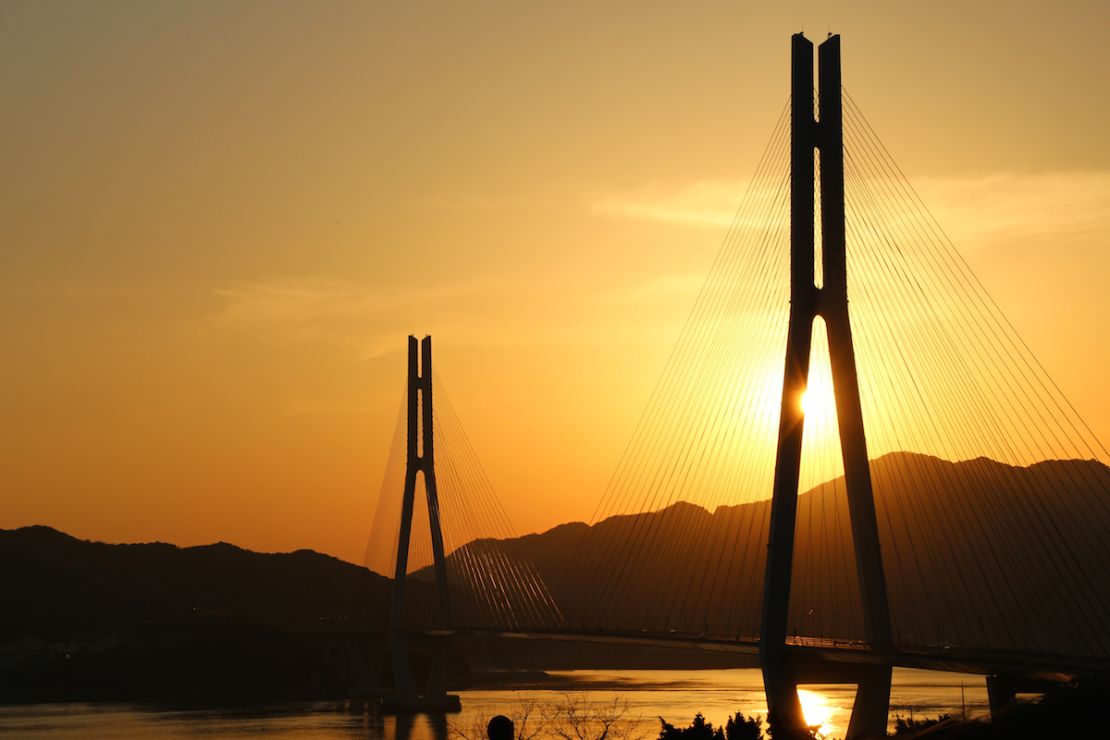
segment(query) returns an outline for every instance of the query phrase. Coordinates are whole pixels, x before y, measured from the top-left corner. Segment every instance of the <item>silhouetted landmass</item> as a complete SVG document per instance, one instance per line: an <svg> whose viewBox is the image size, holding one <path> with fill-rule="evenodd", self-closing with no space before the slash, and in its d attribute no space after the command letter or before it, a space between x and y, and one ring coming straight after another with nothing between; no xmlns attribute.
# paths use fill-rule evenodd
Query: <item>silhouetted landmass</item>
<svg viewBox="0 0 1110 740"><path fill-rule="evenodd" d="M0 636L6 639L30 637L46 640L78 640L211 620L270 625L353 617L359 608L372 623L382 623L390 581L361 567L308 550L279 554L254 553L226 543L184 548L162 543L117 545L80 540L47 527L37 526L0 531L0 575L4 590L4 607L0 612Z"/></svg>
<svg viewBox="0 0 1110 740"><path fill-rule="evenodd" d="M389 580L364 568L307 550L284 554L255 553L227 544L183 548L165 544L109 544L80 540L45 526L0 531L0 577L4 590L0 606L0 702L77 701L151 701L209 705L297 699L336 698L371 692L389 684L389 664L382 651L390 585ZM724 656L706 656L666 650L633 651L621 646L575 646L562 642L503 640L487 637L453 641L452 685L504 685L506 674L470 675L468 665L483 669L531 669L529 675L511 674L515 684L527 679L540 689L551 682L539 668L724 666L735 664ZM413 578L407 593L411 614L433 615L436 596L431 586ZM429 647L414 639L412 665L418 677L427 669Z"/></svg>
<svg viewBox="0 0 1110 740"><path fill-rule="evenodd" d="M984 459L954 463L917 454L897 453L872 461L876 505L895 632L903 644L929 644L941 635L947 644L1073 653L1090 637L1074 600L1079 596L1091 605L1110 603L1110 575L1096 566L1110 561L1109 468L1094 461L1049 461L1021 469ZM0 532L0 575L5 585L5 607L0 612L0 639L69 640L135 632L151 625L185 624L205 618L269 625L348 619L378 630L384 626L389 580L360 567L309 550L283 554L257 554L226 544L184 548L163 544L112 545L82 541L43 526ZM539 572L570 626L683 632L728 637L755 635L758 629L769 500L708 510L682 502L655 512L611 517L591 526L577 522L498 543L475 541L467 549L497 547ZM858 592L843 481L837 479L800 495L790 626L801 635L861 638ZM412 579L408 614L415 627L435 616L434 596L423 572ZM484 619L454 566L456 622L480 626ZM1053 634L1051 625L1077 625L1070 633ZM1066 491L1059 491L1059 480L1072 481Z"/></svg>
<svg viewBox="0 0 1110 740"><path fill-rule="evenodd" d="M366 637L350 640L327 629L361 616L365 626L381 628L389 581L362 568L309 550L285 554L256 554L228 544L183 548L161 543L121 545L82 541L47 527L40 526L0 532L0 578L4 588L0 619L0 701L110 700L227 703L337 697L357 684L366 685L380 656Z"/></svg>
<svg viewBox="0 0 1110 740"><path fill-rule="evenodd" d="M380 645L390 581L356 565L310 551L261 555L226 544L184 548L163 544L113 545L83 541L42 526L0 532L0 700L185 698L212 692L226 699L246 690L272 697L327 695L382 681ZM983 459L956 463L901 452L871 462L896 637L905 645L956 645L1090 656L1090 634L1076 595L1094 605L1110 603L1110 574L1096 564L1110 562L1106 497L1110 492L1110 468L1092 461L1050 461L1022 469ZM726 637L752 637L758 629L769 501L706 510L683 502L646 514L611 517L593 526L575 522L504 542L472 542L467 548L498 548L540 574L571 628L647 629ZM798 634L821 636L813 627L821 624L831 638L861 636L853 555L842 481L832 481L800 496L792 621ZM464 661L487 668L645 667L664 660L671 667L694 666L690 659L658 649L650 655L642 648L472 638L453 643ZM410 579L408 621L417 628L434 618L435 591L422 572ZM482 616L455 569L462 553L451 554L457 624L482 625ZM729 553L749 554L724 568Z"/></svg>
<svg viewBox="0 0 1110 740"><path fill-rule="evenodd" d="M1086 655L1106 637L1087 616L1110 601L1110 573L1098 566L1110 562L1110 468L1095 461L1050 461L1019 468L982 458L955 463L919 454L896 453L871 461L876 510L896 639L905 646L939 647L967 645L982 649L1031 651L1067 655ZM512 556L532 563L549 587L569 626L731 637L753 637L758 634L770 502L765 500L743 505L719 507L712 513L684 501L655 512L610 517L596 524L573 523L500 543ZM843 478L805 492L799 497L790 632L806 636L863 639L855 565Z"/></svg>

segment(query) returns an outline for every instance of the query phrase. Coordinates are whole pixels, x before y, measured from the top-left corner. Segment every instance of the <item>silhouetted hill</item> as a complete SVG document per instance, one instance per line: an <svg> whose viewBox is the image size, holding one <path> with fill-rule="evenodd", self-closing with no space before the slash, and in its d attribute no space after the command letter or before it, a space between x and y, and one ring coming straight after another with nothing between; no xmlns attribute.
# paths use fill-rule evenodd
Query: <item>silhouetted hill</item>
<svg viewBox="0 0 1110 740"><path fill-rule="evenodd" d="M1103 624L1110 598L1110 468L1093 461L1048 461L1022 469L982 458L954 463L919 454L896 453L871 461L876 507L896 639L906 646L970 646L1081 655L1110 654ZM390 581L365 569L318 553L258 554L226 544L184 548L163 544L110 545L79 540L43 526L0 532L0 575L5 587L0 619L0 642L26 635L50 640L94 638L201 620L283 626L321 619L354 619L373 628L383 627ZM753 636L758 632L770 501L707 510L685 502L643 514L614 516L591 526L577 522L502 542L478 541L465 546L474 557L466 565L459 550L450 556L456 621L465 627L487 621L464 585L463 573L491 557L491 545L540 574L569 626L680 632L724 637ZM797 634L850 639L863 637L844 481L837 478L800 495L790 629ZM434 616L429 572L410 579L409 623L428 625Z"/></svg>
<svg viewBox="0 0 1110 740"><path fill-rule="evenodd" d="M183 548L168 544L109 544L80 540L42 525L0 532L0 580L3 584L3 607L0 611L0 639L35 637L42 639L85 639L108 635L125 635L148 627L185 624L202 620L281 626L310 620L361 617L380 626L389 587L388 580L361 567L308 550L277 554L256 553L225 543Z"/></svg>
<svg viewBox="0 0 1110 740"><path fill-rule="evenodd" d="M1092 460L1047 461L1023 469L982 458L955 463L919 454L893 453L872 461L872 477L895 636L904 646L966 646L1083 655L1099 650L1110 656L1110 637L1101 627L1110 597L1110 468ZM728 637L758 634L770 504L767 500L736 506L721 506L713 512L682 502L651 513L610 517L590 527L578 522L502 543L509 554L532 563L548 585L570 626L665 630ZM799 496L790 631L804 635L856 639L863 636L844 481L840 477Z"/></svg>

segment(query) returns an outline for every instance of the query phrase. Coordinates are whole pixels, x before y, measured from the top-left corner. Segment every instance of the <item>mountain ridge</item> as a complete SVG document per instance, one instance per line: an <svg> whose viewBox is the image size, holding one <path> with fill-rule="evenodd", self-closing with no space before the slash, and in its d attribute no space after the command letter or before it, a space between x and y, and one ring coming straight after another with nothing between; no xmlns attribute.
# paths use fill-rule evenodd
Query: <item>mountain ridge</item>
<svg viewBox="0 0 1110 740"><path fill-rule="evenodd" d="M1110 638L1097 615L1110 607L1110 468L1096 460L1048 460L1021 467L983 457L954 462L933 456L898 451L871 460L873 488L891 615L897 643L931 649L961 644L1001 650L1028 648L1060 654L1110 653ZM644 513L614 515L591 525L561 525L539 534L500 541L509 557L533 564L571 627L583 629L641 630L751 639L758 635L770 499L707 509L685 501ZM789 633L833 639L863 640L862 614L843 476L799 493ZM462 547L448 561L466 557Z"/></svg>
<svg viewBox="0 0 1110 740"><path fill-rule="evenodd" d="M1067 622L1065 611L1081 609L1074 594L1084 588L1089 605L1110 604L1110 573L1057 574L1049 568L1110 562L1110 468L1095 460L1047 460L1023 468L981 457L953 463L933 456L902 452L874 458L871 467L892 612L899 640L910 643L936 639L924 616L951 624L967 638L1003 646L1031 639L1060 652L1078 649L1078 640L1107 639L1084 626L1075 636L1031 634L1038 623ZM183 624L203 617L269 624L322 619L358 620L372 628L384 627L390 579L333 556L302 548L288 553L259 553L225 542L183 547L161 542L114 544L79 539L42 524L0 531L0 574L14 608L0 610L0 639L28 635L46 639L142 630L158 624ZM769 499L721 505L711 511L690 502L675 502L655 511L611 516L596 523L566 522L545 530L503 540L474 540L449 555L458 623L480 624L480 613L457 565L468 549L493 545L535 568L571 627L629 626L736 637L757 633ZM805 635L814 629L811 613L827 615L837 638L859 636L858 589L846 506L834 504L844 494L842 477L799 494L799 510L826 512L823 522L798 517L791 624ZM409 606L414 625L434 612L428 570L414 574ZM726 553L746 555L737 567L722 568ZM676 621L684 611L698 615L696 624ZM993 583L1007 583L1006 593L993 593ZM574 570L589 567L592 581Z"/></svg>

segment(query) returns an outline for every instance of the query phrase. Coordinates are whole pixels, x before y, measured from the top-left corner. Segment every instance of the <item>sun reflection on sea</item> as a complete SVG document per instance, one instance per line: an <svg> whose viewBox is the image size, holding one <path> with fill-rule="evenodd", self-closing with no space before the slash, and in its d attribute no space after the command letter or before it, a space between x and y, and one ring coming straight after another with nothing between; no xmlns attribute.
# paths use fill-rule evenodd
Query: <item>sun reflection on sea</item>
<svg viewBox="0 0 1110 740"><path fill-rule="evenodd" d="M825 736L838 729L831 721L837 713L837 708L831 704L828 698L824 693L814 690L798 689L798 695L807 726L815 729L820 736Z"/></svg>

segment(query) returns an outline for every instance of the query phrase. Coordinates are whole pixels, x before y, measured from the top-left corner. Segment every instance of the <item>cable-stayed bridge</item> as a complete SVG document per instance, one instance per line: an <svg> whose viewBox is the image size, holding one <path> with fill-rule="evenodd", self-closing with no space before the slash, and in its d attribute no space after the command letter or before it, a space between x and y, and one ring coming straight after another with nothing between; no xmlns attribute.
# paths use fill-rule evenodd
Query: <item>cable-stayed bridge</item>
<svg viewBox="0 0 1110 740"><path fill-rule="evenodd" d="M414 687L405 656L405 634L477 632L586 641L675 644L760 654L770 709L782 727L803 732L797 684L848 682L859 685L849 738L885 733L892 665L987 673L992 704L1003 704L1025 681L1106 671L1110 663L1110 457L953 246L841 82L839 36L820 44L815 86L812 43L794 36L792 89L709 274L590 524L571 525L517 539L442 384L431 368L431 342L409 338L409 376L367 554L367 566L395 577L389 636L400 703L416 706L446 695L443 671L435 669L424 692ZM418 579L434 585L435 604L406 602L405 584Z"/></svg>

